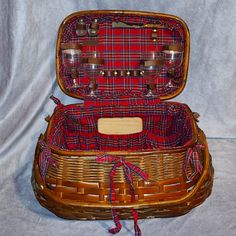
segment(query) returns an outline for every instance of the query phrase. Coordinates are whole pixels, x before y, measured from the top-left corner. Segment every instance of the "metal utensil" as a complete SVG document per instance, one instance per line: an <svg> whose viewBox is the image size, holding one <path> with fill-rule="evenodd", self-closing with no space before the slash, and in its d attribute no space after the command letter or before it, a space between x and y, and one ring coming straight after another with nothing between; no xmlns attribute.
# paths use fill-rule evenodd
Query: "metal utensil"
<svg viewBox="0 0 236 236"><path fill-rule="evenodd" d="M118 21L120 22L112 22L112 28L135 28L139 29L140 28L166 28L166 26L156 23L158 24L141 24L143 23L139 24L137 22L137 24L122 22Z"/></svg>

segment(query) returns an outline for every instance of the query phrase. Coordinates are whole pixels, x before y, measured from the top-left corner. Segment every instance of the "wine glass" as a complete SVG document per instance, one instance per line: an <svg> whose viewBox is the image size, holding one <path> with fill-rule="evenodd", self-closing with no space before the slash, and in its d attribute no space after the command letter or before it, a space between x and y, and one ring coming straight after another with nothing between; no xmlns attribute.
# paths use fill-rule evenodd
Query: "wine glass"
<svg viewBox="0 0 236 236"><path fill-rule="evenodd" d="M89 86L90 90L89 96L91 97L95 97L96 96L95 92L97 88L96 79L101 75L101 71L103 67L104 63L104 61L103 56L101 51L88 51L83 54L82 64L83 62L84 75L88 77L90 82Z"/></svg>
<svg viewBox="0 0 236 236"><path fill-rule="evenodd" d="M71 74L72 80L73 78L73 83L72 88L76 88L80 87L76 80L78 69L80 65L81 59L81 51L80 49L76 49L70 48L72 49L66 49L62 50L62 62L65 67Z"/></svg>
<svg viewBox="0 0 236 236"><path fill-rule="evenodd" d="M148 92L146 95L147 97L154 96L153 92L152 91L156 88L156 84L154 84L154 82L156 78L159 74L162 68L162 62L160 58L160 54L156 51L145 51L147 52L143 52L141 56L141 73L144 79L145 78L147 81Z"/></svg>
<svg viewBox="0 0 236 236"><path fill-rule="evenodd" d="M162 50L164 65L167 70L167 72L171 77L174 76L176 68L180 67L182 65L183 61L183 50L181 46L179 45L168 45L163 47L163 52ZM170 80L167 85L169 87L174 87L172 80L174 78L170 78Z"/></svg>

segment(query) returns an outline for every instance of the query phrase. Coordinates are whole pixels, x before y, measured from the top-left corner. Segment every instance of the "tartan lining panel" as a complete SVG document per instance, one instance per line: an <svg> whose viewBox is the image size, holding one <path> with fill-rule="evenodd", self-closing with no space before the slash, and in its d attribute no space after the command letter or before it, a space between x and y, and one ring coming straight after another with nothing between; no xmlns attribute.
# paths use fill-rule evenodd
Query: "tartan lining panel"
<svg viewBox="0 0 236 236"><path fill-rule="evenodd" d="M104 151L121 150L145 150L161 148L175 147L179 147L184 145L192 139L193 135L193 130L190 118L186 111L186 105L173 103L162 103L151 106L140 105L138 106L125 106L115 107L111 106L97 107L87 107L75 105L69 105L55 111L53 118L51 127L48 133L48 143L61 149L66 150L100 150ZM99 133L97 127L97 120L102 117L141 117L143 121L143 131L139 133L124 135L109 135Z"/></svg>
<svg viewBox="0 0 236 236"><path fill-rule="evenodd" d="M175 20L170 18L143 16L108 14L96 14L88 16L89 15L80 16L79 19L83 18L85 23L88 24L94 19L99 19L99 35L97 38L99 42L99 46L83 45L83 51L92 51L97 50L103 52L105 61L104 70L135 70L140 69L141 52L151 50L161 51L163 45L166 45L176 43L185 43L185 38L183 26ZM102 77L102 76L97 79L98 89L100 91L132 90L145 92L147 81L141 76L133 77L129 76L119 77ZM60 61L60 70L59 72L62 82L67 90L73 93L83 95L88 93L88 89L89 79L85 77L82 69L80 69L77 79L81 87L79 88L72 88L73 83L70 72L62 65L61 51L59 55ZM175 27L175 30L170 30L170 28L160 28L157 30L158 36L158 42L153 42L151 35L152 29L148 28L143 28L139 29L135 28L112 28L112 22L118 22L116 21L126 22L131 24L140 23L144 24L149 23L163 22ZM68 42L82 42L85 40L91 40L92 38L88 36L78 37L76 34L76 25L79 17L74 17L64 26L61 40L63 43ZM174 93L179 88L178 84L174 87L168 87L169 78L166 69L162 69L160 75L155 79L155 83L158 85L155 92L160 96L167 95ZM183 64L176 72L180 78L183 74Z"/></svg>

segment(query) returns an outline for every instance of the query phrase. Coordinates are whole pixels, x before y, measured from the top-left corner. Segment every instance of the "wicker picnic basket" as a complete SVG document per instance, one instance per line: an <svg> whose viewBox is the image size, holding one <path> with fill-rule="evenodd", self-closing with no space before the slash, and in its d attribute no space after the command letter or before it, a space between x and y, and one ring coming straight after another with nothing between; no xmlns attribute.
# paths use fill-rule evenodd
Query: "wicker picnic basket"
<svg viewBox="0 0 236 236"><path fill-rule="evenodd" d="M32 177L32 184L35 195L40 204L58 216L69 219L93 220L115 219L117 233L121 228L118 218L125 219L135 218L135 232L139 231L137 224L137 215L141 218L166 217L183 215L203 202L211 193L213 181L213 169L205 135L197 125L197 116L184 104L164 100L175 97L182 91L186 83L189 60L189 32L185 23L179 18L175 16L150 12L102 10L77 12L67 17L60 26L56 49L56 62L57 80L61 89L68 95L77 98L84 99L83 103L64 105L56 98L51 97L57 105L51 117L47 117L48 125L46 132L40 135L35 154ZM162 59L165 52L181 52L183 56L181 64L170 71ZM154 79L155 86L150 86L152 94L148 97L147 81L142 70L143 66L159 66L159 73ZM102 66L96 81L97 87L91 87L91 81L86 72L91 65ZM143 51L157 51L159 59L143 60L141 55ZM72 57L82 57L69 70L67 65ZM86 52L102 52L103 56L90 58Z"/></svg>

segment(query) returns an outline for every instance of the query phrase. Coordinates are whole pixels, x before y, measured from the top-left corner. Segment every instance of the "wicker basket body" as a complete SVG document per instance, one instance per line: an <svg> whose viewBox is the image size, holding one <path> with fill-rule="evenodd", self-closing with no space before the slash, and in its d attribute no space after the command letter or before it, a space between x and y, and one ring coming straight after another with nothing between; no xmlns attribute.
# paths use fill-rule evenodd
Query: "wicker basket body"
<svg viewBox="0 0 236 236"><path fill-rule="evenodd" d="M136 61L129 61L129 57L140 55L136 52L137 48L146 49L147 45L151 45L149 49L155 47L159 50L153 37L157 37L157 42L163 45L176 40L184 44L184 61L180 71L181 82L175 87L165 90L160 90L160 98L155 101L161 105L150 104L150 110L138 103L146 97L140 97L131 104L124 102L123 98L117 103L117 97L111 103L108 94L103 106L109 105L109 112L101 112L101 108L96 108L96 104L101 106L103 102L84 105L72 106L67 109L59 104L49 121L46 133L40 136L35 155L32 178L32 184L35 195L40 204L54 213L58 216L69 219L112 219L111 209L116 209L121 219L132 218L131 209L137 209L140 218L165 217L177 216L185 214L203 202L211 193L213 181L213 168L204 133L198 127L195 119L191 110L180 104L168 104L162 100L174 97L183 90L187 77L189 54L189 33L187 27L183 21L177 17L155 13L124 11L85 11L87 12L76 13L66 18L59 30L56 55L57 78L61 89L67 94L73 97L80 98L86 96L87 89L70 89L71 81L65 72L61 60L61 43L67 43L74 39L71 33L75 23L82 17L86 20L90 17L101 18L101 50L114 50L114 42L118 43L122 51L128 47L131 40L135 45L130 54L123 52L127 65L135 65ZM98 110L99 116L110 116L111 111L115 111L112 117L116 117L116 112L123 116L135 116L135 103L139 104L136 116L142 116L145 121L144 128L150 126L148 119L160 116L159 122L165 118L163 110L159 115L160 107L167 107L172 116L179 109L180 113L176 113L175 121L180 119L179 114L188 123L178 123L174 128L176 135L184 129L189 138L180 145L168 145L152 148L122 149L116 150L114 144L112 149L94 148L71 148L63 146L65 131L59 126L66 127L72 126L71 131L80 130L74 136L82 137L86 134L89 138L89 130L93 128L91 124L95 124L94 119L86 121L91 125L85 124L86 130L82 130L72 121L82 121L76 116L83 110L83 117L95 117L97 113L91 114L94 107ZM110 22L125 21L137 23L140 17L143 26L150 21L160 26L160 31L153 31L153 27L145 29L134 29L134 36L127 36L130 30L115 29L111 37L106 37L106 33L110 32ZM117 88L110 81L121 83L114 78L116 66L116 60L106 66L114 66L108 72L113 75L110 80L100 80L101 84L99 88L104 91L108 88ZM131 182L127 181L127 176L124 171L127 165L133 165L149 176L144 180L134 173ZM133 82L135 89L139 89L146 83L140 78L136 81L134 76L133 80L124 79L124 83L119 85L117 90L122 87L125 92ZM107 155L119 159L110 163L101 163L96 159L102 155ZM194 155L202 168L200 172L194 168L194 160L188 162L187 158ZM164 87L169 80L168 76L163 75L157 82L159 87ZM110 109L117 105L125 108L125 112ZM79 82L87 84L89 80L79 75ZM42 171L42 158L46 158L47 168ZM145 41L140 33L148 36L149 44ZM116 197L111 201L111 191ZM111 56L108 52L106 60L110 60ZM162 35L160 39L156 36L156 32ZM64 121L68 121L68 116L70 117L69 122L64 126ZM170 124L172 120L167 120L166 127ZM124 68L123 64L119 61L118 65ZM66 112L70 108L72 115ZM61 124L60 117L65 116ZM51 136L57 136L53 142ZM91 39L83 43L91 43ZM86 147L90 145L87 139ZM159 111L153 113L151 109ZM61 142L61 146L54 143ZM93 37L92 44L96 43ZM182 139L186 138L184 132ZM113 169L115 175L111 176ZM120 166L114 166L119 162ZM122 94L127 96L127 92ZM135 70L131 73L136 74Z"/></svg>
<svg viewBox="0 0 236 236"><path fill-rule="evenodd" d="M199 141L206 146L205 150L201 153L201 160L204 164L204 169L200 177L198 174L192 181L187 181L183 174L183 163L187 152L187 148L181 150L167 151L156 151L141 153L117 153L117 155L121 155L128 161L140 167L149 174L150 178L147 182L137 178L134 180L135 192L135 202L131 203L131 197L129 191L129 185L125 182L125 178L121 168L117 172L115 182L115 188L117 191L117 201L111 205L109 200L110 188L110 182L109 173L113 164L108 164L102 165L95 162L96 153L82 153L78 156L72 156L64 154L53 154L53 158L59 163L59 169L57 172L53 167L49 169L46 184L42 180L39 170L38 161L40 150L39 145L37 146L33 170L32 183L35 194L40 204L59 216L64 218L85 220L86 219L111 219L111 209L116 208L121 218L126 219L132 217L131 210L134 208L138 210L140 218L165 217L177 216L185 214L195 207L199 205L210 195L213 182L213 169L205 137L202 131L199 131Z"/></svg>

